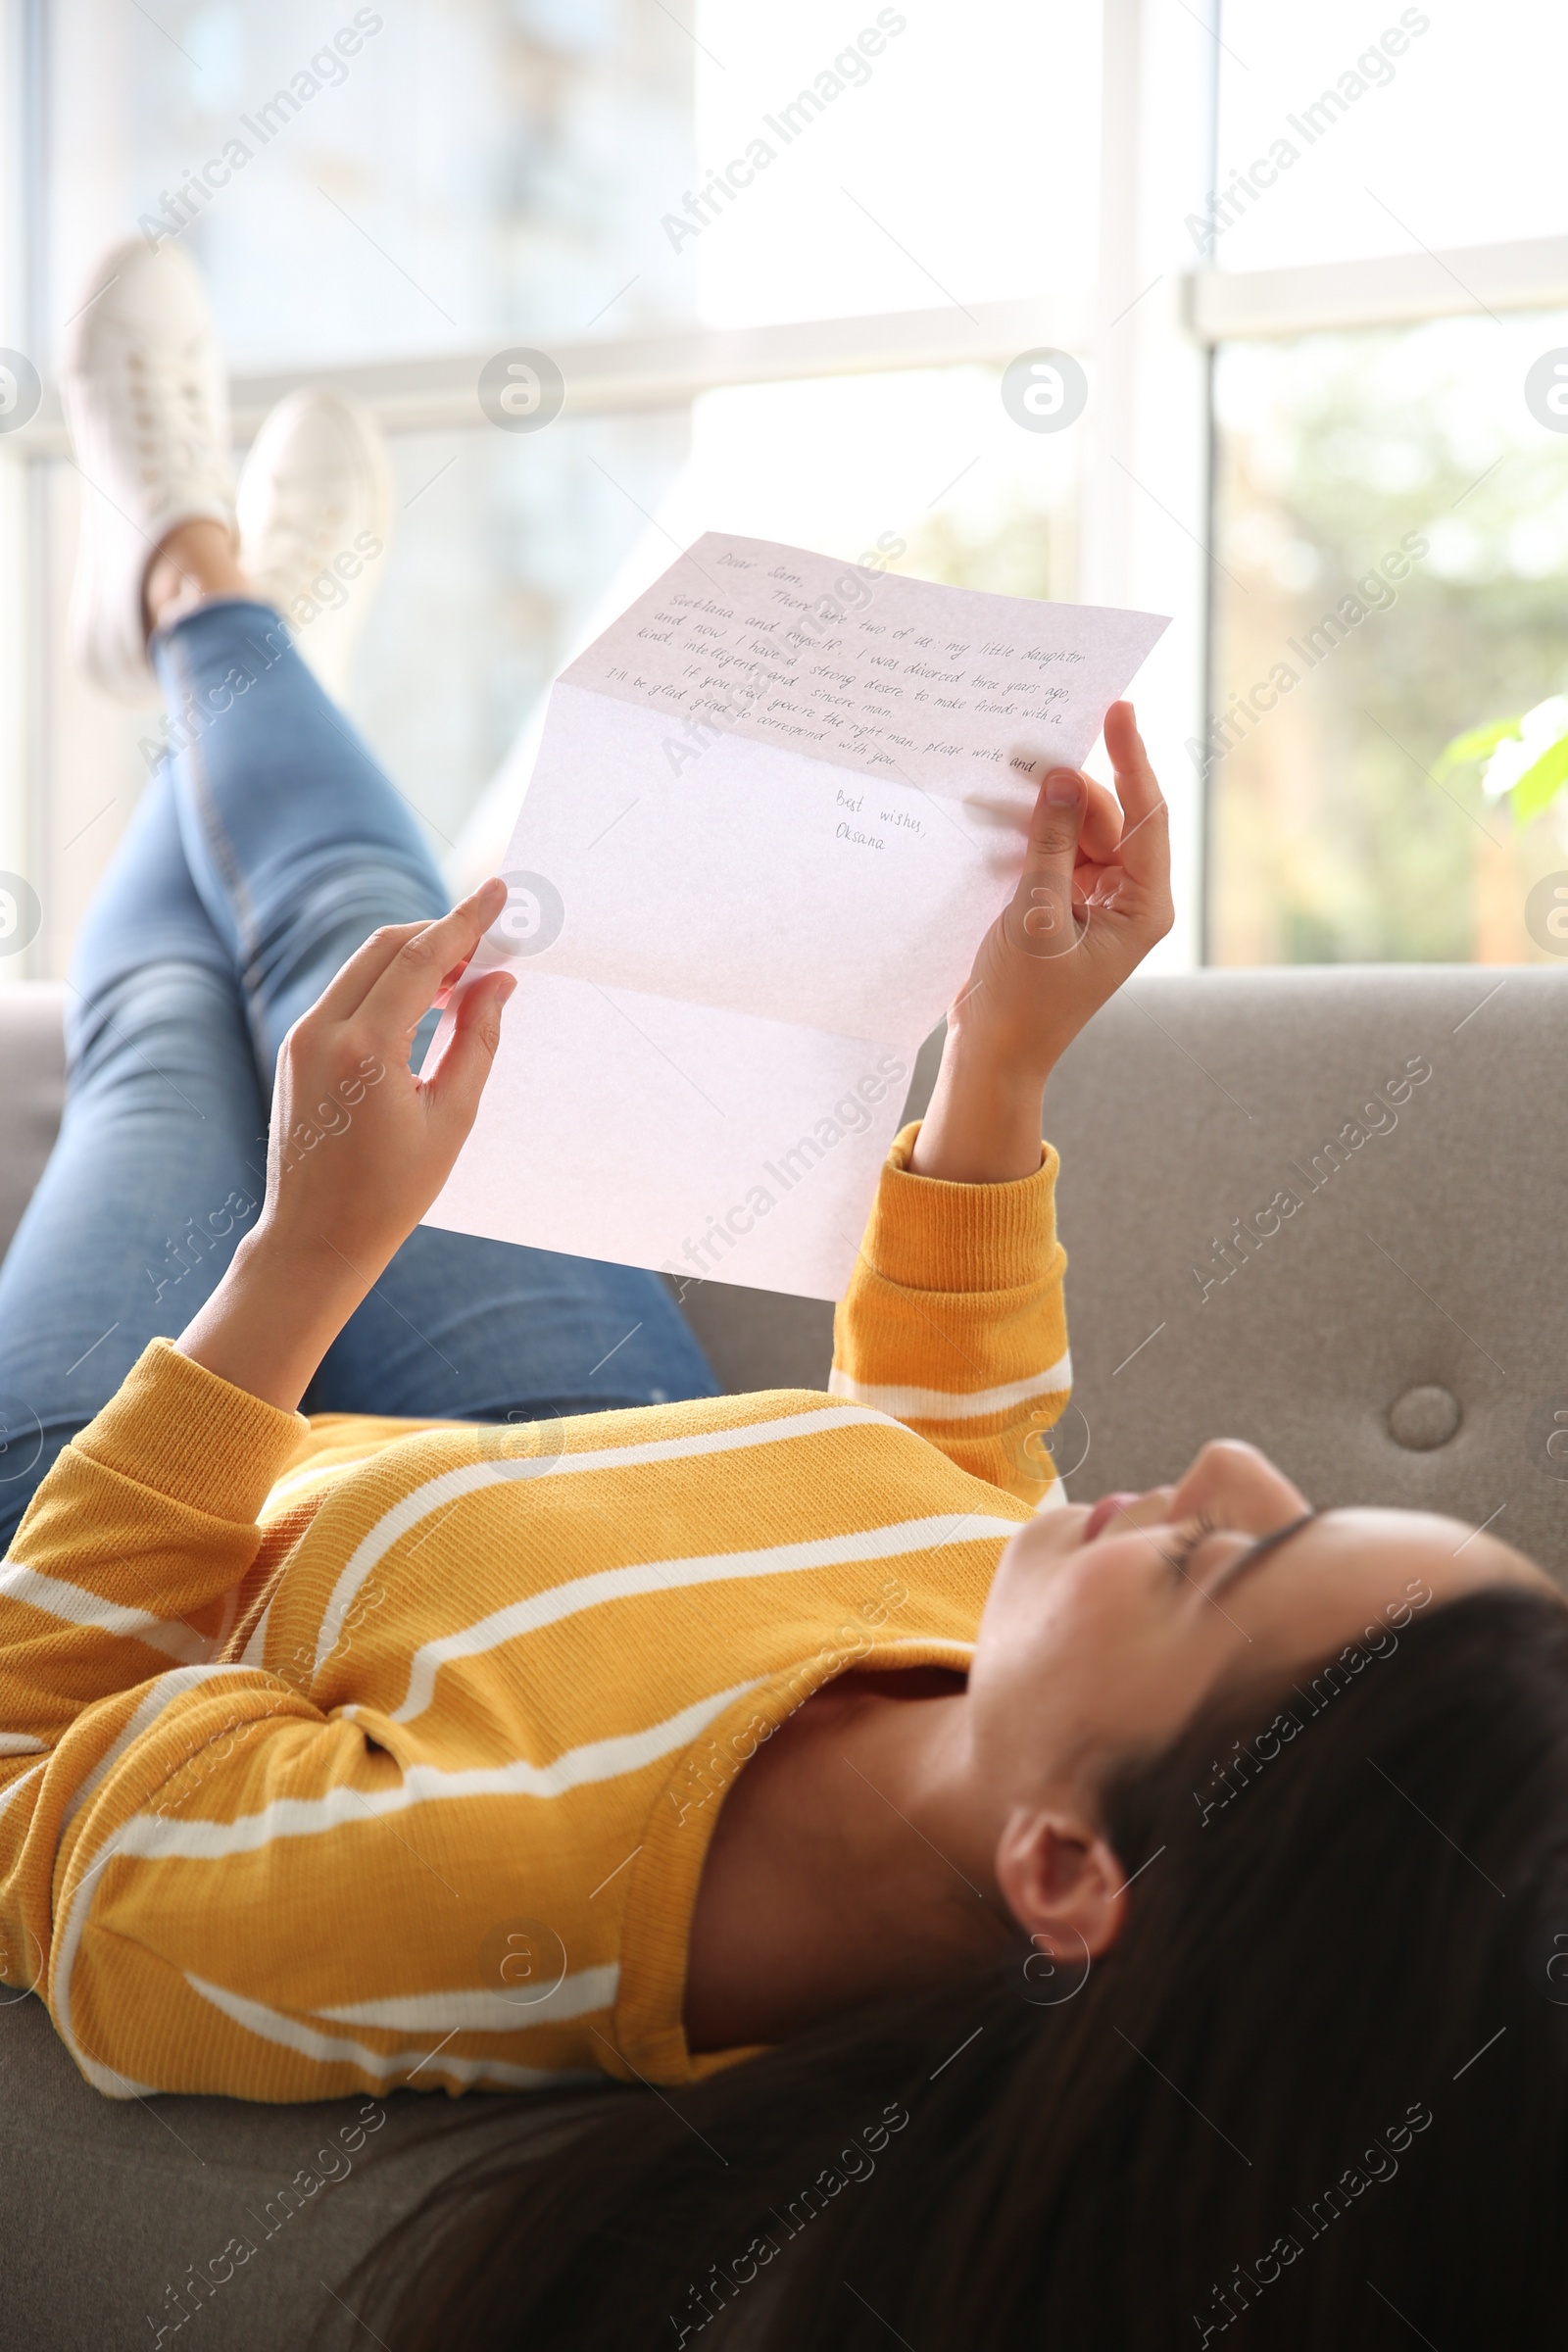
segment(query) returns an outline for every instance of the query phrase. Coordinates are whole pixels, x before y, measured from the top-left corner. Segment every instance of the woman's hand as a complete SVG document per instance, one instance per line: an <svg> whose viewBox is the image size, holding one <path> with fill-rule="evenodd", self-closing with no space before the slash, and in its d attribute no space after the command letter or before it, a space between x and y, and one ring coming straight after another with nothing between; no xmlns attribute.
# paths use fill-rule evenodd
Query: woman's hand
<svg viewBox="0 0 1568 2352"><path fill-rule="evenodd" d="M413 1037L425 1012L450 994L506 900L506 885L495 878L439 921L379 929L351 956L309 1012L290 1029L279 1052L270 1136L267 1200L256 1237L292 1251L331 1250L362 1273L367 1291L440 1192L473 1121L499 1040L501 1008L516 983L507 972L490 973L466 991L440 1063L416 1078L407 1063Z"/></svg>
<svg viewBox="0 0 1568 2352"><path fill-rule="evenodd" d="M416 1077L407 1064L413 1035L425 1011L448 996L506 901L506 884L494 878L442 919L380 929L347 961L315 1005L288 1032L279 1053L270 1135L266 1205L216 1292L177 1343L181 1352L248 1392L292 1410L331 1343L437 1197L472 1125L499 1041L502 1007L516 984L508 972L488 973L466 992L440 1062Z"/></svg>
<svg viewBox="0 0 1568 2352"><path fill-rule="evenodd" d="M965 1182L998 1182L1028 1175L1039 1166L1041 1098L1046 1079L1067 1045L1172 925L1167 810L1127 702L1116 702L1105 714L1104 737L1115 778L1116 799L1076 771L1055 770L1044 780L1032 818L1024 870L1012 900L981 942L968 982L951 1010L941 1070L910 1164L914 1173Z"/></svg>

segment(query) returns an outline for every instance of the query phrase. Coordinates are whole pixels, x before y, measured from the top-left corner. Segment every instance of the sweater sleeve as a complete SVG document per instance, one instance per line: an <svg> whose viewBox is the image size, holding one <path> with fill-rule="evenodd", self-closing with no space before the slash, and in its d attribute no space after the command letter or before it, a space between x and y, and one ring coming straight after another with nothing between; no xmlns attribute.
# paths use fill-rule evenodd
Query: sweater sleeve
<svg viewBox="0 0 1568 2352"><path fill-rule="evenodd" d="M306 1424L222 1382L161 1341L153 1342L111 1402L60 1456L38 1488L0 1569L0 1977L41 1990L53 1974L60 1918L124 1811L242 1721L321 1716L276 1676L218 1661L262 1539L256 1516L279 1471L298 1447Z"/></svg>
<svg viewBox="0 0 1568 2352"><path fill-rule="evenodd" d="M1037 1172L1013 1182L986 1185L946 1182L913 1175L907 1166L919 1126L902 1130L890 1152L849 1289L837 1311L831 1392L886 1412L918 1431L960 1467L1041 1509L1064 1499L1046 1437L1067 1403L1071 1379L1062 1290L1065 1255L1056 1239L1054 1197L1058 1157L1047 1144Z"/></svg>

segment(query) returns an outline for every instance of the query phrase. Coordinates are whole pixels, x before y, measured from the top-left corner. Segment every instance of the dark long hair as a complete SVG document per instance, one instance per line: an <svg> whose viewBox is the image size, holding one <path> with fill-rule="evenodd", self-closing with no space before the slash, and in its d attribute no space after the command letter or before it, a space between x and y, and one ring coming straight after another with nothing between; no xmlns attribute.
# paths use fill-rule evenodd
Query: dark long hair
<svg viewBox="0 0 1568 2352"><path fill-rule="evenodd" d="M1467 1598L1407 1629L1395 1654L1244 1711L1210 1711L1165 1753L1105 1791L1112 1841L1138 1879L1125 1936L1093 1970L1012 1963L919 1998L888 2002L665 2098L632 2093L566 2144L487 2144L355 2277L352 2306L394 2352L619 2352L737 2341L816 2351L1151 2352L1185 2343L1325 2348L1557 2344L1568 2317L1568 1611L1544 1596L1494 1593Z"/></svg>

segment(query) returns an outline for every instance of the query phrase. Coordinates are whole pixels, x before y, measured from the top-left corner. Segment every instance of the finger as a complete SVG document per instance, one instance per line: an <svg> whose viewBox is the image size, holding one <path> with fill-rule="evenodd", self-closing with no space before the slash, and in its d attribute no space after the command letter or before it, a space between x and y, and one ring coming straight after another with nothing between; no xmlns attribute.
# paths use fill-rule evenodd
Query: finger
<svg viewBox="0 0 1568 2352"><path fill-rule="evenodd" d="M340 967L313 1009L332 1020L346 1019L364 1004L371 990L409 942L447 918L428 917L407 923L381 926ZM475 900L487 892L497 905L504 904L505 884L493 877L474 896ZM450 986L460 974L462 965L443 979L442 986Z"/></svg>
<svg viewBox="0 0 1568 2352"><path fill-rule="evenodd" d="M517 986L515 975L505 970L486 974L466 991L457 1005L452 1030L436 1067L422 1085L433 1111L465 1136L470 1128L500 1042L502 1010Z"/></svg>
<svg viewBox="0 0 1568 2352"><path fill-rule="evenodd" d="M459 984L470 966L474 950L465 956L441 978L433 1003L438 1009L446 1009Z"/></svg>
<svg viewBox="0 0 1568 2352"><path fill-rule="evenodd" d="M1121 804L1108 788L1091 777L1084 776L1088 803L1079 842L1079 859L1104 865L1112 862L1123 831L1124 819Z"/></svg>
<svg viewBox="0 0 1568 2352"><path fill-rule="evenodd" d="M1050 772L1042 784L1031 820L1024 869L1007 911L1007 935L1026 953L1037 956L1057 954L1075 945L1076 931L1072 908L1072 881L1081 829L1088 807L1087 780L1075 771L1059 767Z"/></svg>
<svg viewBox="0 0 1568 2352"><path fill-rule="evenodd" d="M1162 796L1138 728L1132 704L1122 699L1109 705L1103 724L1103 738L1111 762L1117 795L1128 827L1151 814L1162 802Z"/></svg>
<svg viewBox="0 0 1568 2352"><path fill-rule="evenodd" d="M1152 887L1169 882L1168 810L1143 743L1130 702L1117 701L1106 711L1103 733L1125 820L1116 860L1133 881Z"/></svg>
<svg viewBox="0 0 1568 2352"><path fill-rule="evenodd" d="M424 926L404 940L365 997L359 1010L397 1036L411 1030L434 1003L446 975L471 956L488 925L495 920L506 902L506 884L494 877L443 917Z"/></svg>
<svg viewBox="0 0 1568 2352"><path fill-rule="evenodd" d="M331 1022L348 1018L362 1005L371 988L407 942L427 927L427 920L378 927L345 962L317 1001L313 1010Z"/></svg>

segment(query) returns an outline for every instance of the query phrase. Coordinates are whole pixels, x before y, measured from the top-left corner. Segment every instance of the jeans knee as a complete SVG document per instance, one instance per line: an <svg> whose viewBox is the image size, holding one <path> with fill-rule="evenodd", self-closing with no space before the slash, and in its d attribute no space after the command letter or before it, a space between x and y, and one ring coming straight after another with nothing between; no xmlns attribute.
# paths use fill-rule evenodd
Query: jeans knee
<svg viewBox="0 0 1568 2352"><path fill-rule="evenodd" d="M127 971L67 1014L68 1102L105 1090L142 1092L167 1108L172 1088L186 1097L216 1081L231 1084L236 1054L248 1065L250 1047L236 991L220 973L200 963L166 960Z"/></svg>

